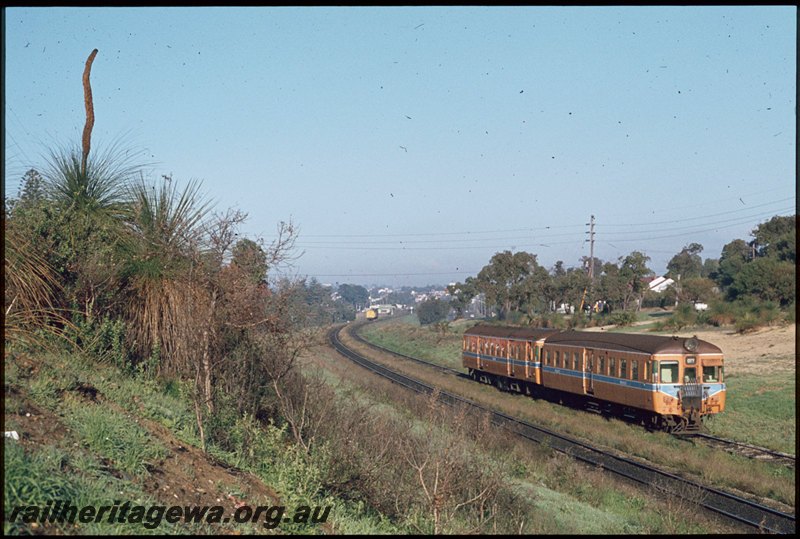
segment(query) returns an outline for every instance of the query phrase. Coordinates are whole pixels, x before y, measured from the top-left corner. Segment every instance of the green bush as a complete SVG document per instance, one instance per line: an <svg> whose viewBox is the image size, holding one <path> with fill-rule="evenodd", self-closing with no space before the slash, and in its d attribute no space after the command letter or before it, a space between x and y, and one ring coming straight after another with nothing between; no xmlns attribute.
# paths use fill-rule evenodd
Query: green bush
<svg viewBox="0 0 800 539"><path fill-rule="evenodd" d="M609 320L614 324L620 327L627 327L632 325L636 321L637 317L635 312L631 311L621 311L610 314Z"/></svg>

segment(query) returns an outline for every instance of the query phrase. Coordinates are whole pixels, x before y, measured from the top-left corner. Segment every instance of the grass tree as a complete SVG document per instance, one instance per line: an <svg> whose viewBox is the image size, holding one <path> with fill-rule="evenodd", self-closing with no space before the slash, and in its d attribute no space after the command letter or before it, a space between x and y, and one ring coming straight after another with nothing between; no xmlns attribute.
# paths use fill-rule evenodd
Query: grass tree
<svg viewBox="0 0 800 539"><path fill-rule="evenodd" d="M204 219L208 211L208 203L202 200L199 182L191 182L181 189L170 177L163 177L159 184L150 184L143 180L131 184L127 190L130 209L122 252L124 259L120 276L125 294L126 309L123 313L129 322L131 342L135 342L137 355L142 359L160 352L162 359L157 369L166 373L178 373L182 359L189 355L194 301L194 287L198 273L197 254L204 239L205 228Z"/></svg>
<svg viewBox="0 0 800 539"><path fill-rule="evenodd" d="M119 145L114 145L98 154L91 154L83 165L83 154L79 148L65 147L51 152L47 167L43 172L45 193L48 204L49 230L45 233L51 240L52 260L64 280L67 303L82 312L90 322L103 307L96 304L99 297L112 301L120 260L116 253L130 208L126 195L127 185L141 177L145 166L137 161L138 152L124 153Z"/></svg>

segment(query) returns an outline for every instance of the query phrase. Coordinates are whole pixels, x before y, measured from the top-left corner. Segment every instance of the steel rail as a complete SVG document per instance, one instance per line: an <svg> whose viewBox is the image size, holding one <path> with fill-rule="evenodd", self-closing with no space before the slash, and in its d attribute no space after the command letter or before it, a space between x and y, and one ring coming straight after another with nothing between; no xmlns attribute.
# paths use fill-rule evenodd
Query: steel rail
<svg viewBox="0 0 800 539"><path fill-rule="evenodd" d="M683 435L677 434L678 437L684 437L690 441L694 438L710 441L708 445L715 446L719 448L730 452L734 452L724 446L743 448L739 451L735 451L736 454L742 455L749 458L759 460L761 455L765 455L770 459L791 468L795 468L796 456L791 454L753 445L746 443L710 435L706 433L687 433Z"/></svg>

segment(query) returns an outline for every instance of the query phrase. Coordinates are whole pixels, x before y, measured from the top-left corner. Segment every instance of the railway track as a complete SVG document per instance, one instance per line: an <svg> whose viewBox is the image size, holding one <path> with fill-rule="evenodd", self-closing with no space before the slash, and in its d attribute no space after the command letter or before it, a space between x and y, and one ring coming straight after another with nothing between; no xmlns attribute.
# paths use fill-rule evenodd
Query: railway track
<svg viewBox="0 0 800 539"><path fill-rule="evenodd" d="M685 438L692 443L696 440L702 440L702 443L732 453L750 458L755 460L770 461L794 469L797 456L741 442L721 438L704 433L688 433L676 436Z"/></svg>
<svg viewBox="0 0 800 539"><path fill-rule="evenodd" d="M493 410L458 396L439 391L438 398L441 402L454 406L464 406L478 413L488 414L492 423L534 442L547 445L580 461L608 471L664 493L699 505L717 514L762 532L794 534L796 529L794 516L663 471L648 465L618 456L585 443ZM328 338L331 346L341 354L362 367L418 393L429 395L435 391L434 387L392 370L363 356L344 345L339 338L340 327L329 331ZM448 368L437 366L438 368L463 374Z"/></svg>

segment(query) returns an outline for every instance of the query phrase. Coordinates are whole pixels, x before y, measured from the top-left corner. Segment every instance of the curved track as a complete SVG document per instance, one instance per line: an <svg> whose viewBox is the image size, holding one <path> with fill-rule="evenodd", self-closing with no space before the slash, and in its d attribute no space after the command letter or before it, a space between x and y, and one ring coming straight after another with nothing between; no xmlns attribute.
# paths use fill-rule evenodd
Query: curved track
<svg viewBox="0 0 800 539"><path fill-rule="evenodd" d="M795 517L731 494L720 491L608 452L571 438L493 410L455 395L440 391L438 397L440 401L453 406L465 406L477 413L488 414L492 423L532 441L547 445L576 459L663 492L689 501L725 517L750 526L757 530L770 533L795 533ZM331 346L344 356L365 368L396 383L422 394L428 395L434 392L435 388L372 361L344 345L338 337L342 326L329 331L328 338Z"/></svg>

